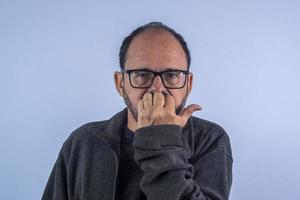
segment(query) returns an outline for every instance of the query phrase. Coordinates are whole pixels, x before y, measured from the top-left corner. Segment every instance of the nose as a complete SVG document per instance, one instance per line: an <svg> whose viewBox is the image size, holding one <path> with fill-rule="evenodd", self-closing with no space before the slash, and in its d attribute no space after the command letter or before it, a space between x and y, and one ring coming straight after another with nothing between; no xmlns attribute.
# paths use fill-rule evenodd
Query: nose
<svg viewBox="0 0 300 200"><path fill-rule="evenodd" d="M150 92L161 92L165 91L166 92L167 90L164 86L160 76L158 75L157 75L154 80L150 88L149 89Z"/></svg>

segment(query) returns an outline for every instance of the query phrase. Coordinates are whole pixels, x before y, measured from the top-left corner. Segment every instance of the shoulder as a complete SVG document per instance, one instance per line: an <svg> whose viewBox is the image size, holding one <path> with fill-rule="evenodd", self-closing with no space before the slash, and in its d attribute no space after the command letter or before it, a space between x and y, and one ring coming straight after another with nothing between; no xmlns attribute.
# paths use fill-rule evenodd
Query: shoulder
<svg viewBox="0 0 300 200"><path fill-rule="evenodd" d="M69 136L65 142L65 143L76 142L84 140L89 137L92 133L91 129L95 128L96 127L101 127L106 125L108 121L109 120L105 120L101 121L96 121L87 123L80 126L71 132L70 136Z"/></svg>
<svg viewBox="0 0 300 200"><path fill-rule="evenodd" d="M92 146L98 145L95 143L99 143L99 140L95 135L92 130L93 128L97 127L101 127L106 125L108 120L102 120L104 121L99 121L89 122L80 126L71 132L71 133L64 143L63 142L62 150L65 155L65 156L69 157L71 153L75 153L84 152L89 148L94 147Z"/></svg>
<svg viewBox="0 0 300 200"><path fill-rule="evenodd" d="M225 137L229 139L229 138L224 128L220 125L214 122L210 121L200 118L192 116L191 119L191 123L193 127L195 133L200 137L207 137L214 138Z"/></svg>
<svg viewBox="0 0 300 200"><path fill-rule="evenodd" d="M211 149L222 148L226 147L225 148L229 156L231 156L231 150L230 139L227 133L224 128L220 125L214 122L210 121L200 118L192 116L191 119L191 124L193 129L194 135L194 143L195 153L200 152L208 151Z"/></svg>
<svg viewBox="0 0 300 200"><path fill-rule="evenodd" d="M62 148L66 153L68 155L74 152L77 153L86 153L90 151L102 151L106 148L111 148L118 143L120 131L122 130L127 119L127 109L124 109L118 113L117 113L107 120L97 121L87 123L82 125L73 131L64 143Z"/></svg>

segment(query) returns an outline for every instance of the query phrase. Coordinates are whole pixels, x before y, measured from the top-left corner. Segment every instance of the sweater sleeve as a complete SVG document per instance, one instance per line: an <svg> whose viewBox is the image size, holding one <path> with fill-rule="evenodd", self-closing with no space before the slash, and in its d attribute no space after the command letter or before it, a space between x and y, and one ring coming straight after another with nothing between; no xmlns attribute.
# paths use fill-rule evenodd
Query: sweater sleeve
<svg viewBox="0 0 300 200"><path fill-rule="evenodd" d="M140 183L141 189L146 195L148 200L227 200L229 197L229 192L231 184L231 171L232 161L228 156L228 148L223 145L215 145L219 142L214 142L206 153L196 157L192 165L189 161L189 158L183 144L182 135L182 127L175 125L155 125L138 129L135 134L134 141L134 159L143 171L144 175Z"/></svg>
<svg viewBox="0 0 300 200"><path fill-rule="evenodd" d="M65 162L64 160L63 149L61 149L61 150L56 161L49 178L43 194L42 196L42 200L55 200L59 199L62 200L66 200L68 199L67 190L67 175Z"/></svg>

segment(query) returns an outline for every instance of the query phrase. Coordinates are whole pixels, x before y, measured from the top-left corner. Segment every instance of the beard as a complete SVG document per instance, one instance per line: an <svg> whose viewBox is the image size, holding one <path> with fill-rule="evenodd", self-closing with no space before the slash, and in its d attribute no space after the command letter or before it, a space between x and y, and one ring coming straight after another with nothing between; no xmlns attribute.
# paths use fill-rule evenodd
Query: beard
<svg viewBox="0 0 300 200"><path fill-rule="evenodd" d="M138 119L138 112L137 108L133 105L132 101L130 100L128 95L126 91L124 91L124 95L123 98L125 103L127 107L131 112L133 116L137 123ZM175 111L176 115L180 114L183 110L185 106L187 99L187 91L184 97L179 106L176 107Z"/></svg>

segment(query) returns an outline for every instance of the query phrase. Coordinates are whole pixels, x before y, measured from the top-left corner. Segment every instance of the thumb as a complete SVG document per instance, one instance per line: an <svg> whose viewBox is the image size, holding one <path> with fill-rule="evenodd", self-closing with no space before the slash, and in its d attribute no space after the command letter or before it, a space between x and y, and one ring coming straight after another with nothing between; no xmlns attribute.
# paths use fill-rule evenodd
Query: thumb
<svg viewBox="0 0 300 200"><path fill-rule="evenodd" d="M196 104L192 104L188 106L178 115L181 117L185 120L188 120L189 118L193 113L194 112L200 110L202 110L202 107L199 105Z"/></svg>

